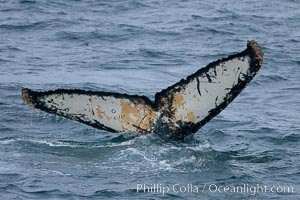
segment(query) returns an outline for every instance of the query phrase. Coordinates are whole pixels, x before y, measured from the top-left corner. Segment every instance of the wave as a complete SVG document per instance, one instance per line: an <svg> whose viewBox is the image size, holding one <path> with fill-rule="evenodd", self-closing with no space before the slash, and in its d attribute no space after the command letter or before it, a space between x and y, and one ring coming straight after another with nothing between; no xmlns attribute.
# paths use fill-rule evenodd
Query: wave
<svg viewBox="0 0 300 200"><path fill-rule="evenodd" d="M126 35L120 34L109 34L101 33L96 31L88 32L77 32L65 31L61 31L56 33L57 40L68 40L83 41L98 40L102 40L106 41L115 42L121 41L127 39Z"/></svg>
<svg viewBox="0 0 300 200"><path fill-rule="evenodd" d="M285 135L281 136L271 137L267 137L265 136L260 138L268 142L278 145L288 145L295 144L300 141L300 135L295 133L293 133Z"/></svg>
<svg viewBox="0 0 300 200"><path fill-rule="evenodd" d="M256 79L255 79L254 83L258 84L259 85L265 84L268 83L276 83L289 81L290 79L286 78L288 77L284 77L281 75L276 74L270 75L266 75L262 74Z"/></svg>
<svg viewBox="0 0 300 200"><path fill-rule="evenodd" d="M25 24L0 24L0 29L4 29L8 30L19 31L34 30L41 29L47 27L47 23L43 21L38 21L40 22L33 22Z"/></svg>

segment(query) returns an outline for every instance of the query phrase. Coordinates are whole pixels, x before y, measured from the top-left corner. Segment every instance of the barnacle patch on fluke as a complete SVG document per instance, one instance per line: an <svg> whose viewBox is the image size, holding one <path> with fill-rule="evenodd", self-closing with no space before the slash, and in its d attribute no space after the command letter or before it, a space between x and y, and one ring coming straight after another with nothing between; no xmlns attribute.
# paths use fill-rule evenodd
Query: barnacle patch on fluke
<svg viewBox="0 0 300 200"><path fill-rule="evenodd" d="M34 107L34 104L32 100L32 95L30 95L30 90L28 89L23 88L22 91L22 100L29 106Z"/></svg>

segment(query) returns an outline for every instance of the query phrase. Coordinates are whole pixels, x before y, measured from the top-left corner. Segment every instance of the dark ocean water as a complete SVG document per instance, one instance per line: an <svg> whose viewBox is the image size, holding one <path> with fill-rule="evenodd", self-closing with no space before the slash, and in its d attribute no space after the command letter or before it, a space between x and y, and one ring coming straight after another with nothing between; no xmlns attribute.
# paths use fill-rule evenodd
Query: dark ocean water
<svg viewBox="0 0 300 200"><path fill-rule="evenodd" d="M300 199L300 27L300 3L296 0L279 0L265 1L257 0L237 1L219 0L207 1L185 0L180 1L132 0L115 1L89 0L84 1L76 0L61 1L57 0L0 0L0 189L0 199L199 199ZM227 109L197 132L193 138L184 143L167 143L154 135L142 136L113 134L94 129L78 123L34 110L22 103L20 93L22 87L44 90L64 88L120 92L143 95L153 98L155 93L194 72L212 61L243 50L250 39L256 39L261 45L265 55L263 67L255 79ZM276 192L258 193L210 192L207 187L201 192L204 184L215 184L221 186L263 185L270 186L293 186L293 193ZM137 184L158 184L171 187L175 184L198 186L200 191L196 193L187 192L183 193L170 192L164 195L158 192L137 192Z"/></svg>

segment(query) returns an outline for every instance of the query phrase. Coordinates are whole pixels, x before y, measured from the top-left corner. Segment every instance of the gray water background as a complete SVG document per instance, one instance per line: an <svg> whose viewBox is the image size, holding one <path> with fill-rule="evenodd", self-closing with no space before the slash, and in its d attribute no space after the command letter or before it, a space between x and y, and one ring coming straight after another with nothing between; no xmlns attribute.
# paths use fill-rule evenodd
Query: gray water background
<svg viewBox="0 0 300 200"><path fill-rule="evenodd" d="M83 1L75 0L62 1L56 0L0 0L0 199L7 199L211 199L300 199L300 119L299 114L300 68L300 4L298 0L273 1L251 0L243 1L221 0L204 1L188 0L181 1L137 0L110 1L92 0ZM106 91L145 95L153 99L155 93L187 76L215 60L243 50L250 39L255 39L260 43L264 52L264 64L259 74L253 81L227 109L197 132L193 138L184 143L171 143L162 141L154 135L136 137L132 134L113 134L91 128L82 124L37 111L25 105L21 100L20 92L22 87L41 90L64 88L75 88L87 90ZM137 193L136 184L180 185L192 184L201 187L207 182L225 186L248 184L274 186L294 186L294 193L222 193L205 191L197 193Z"/></svg>

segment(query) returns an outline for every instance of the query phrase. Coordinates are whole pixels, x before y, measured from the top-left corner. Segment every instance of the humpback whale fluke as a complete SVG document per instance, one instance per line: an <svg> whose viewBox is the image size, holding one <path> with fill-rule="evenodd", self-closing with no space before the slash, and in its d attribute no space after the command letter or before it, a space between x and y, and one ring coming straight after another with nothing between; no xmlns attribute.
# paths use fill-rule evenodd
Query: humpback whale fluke
<svg viewBox="0 0 300 200"><path fill-rule="evenodd" d="M234 55L215 61L200 69L195 73L156 94L154 102L144 96L132 95L107 92L99 92L79 90L72 90L60 89L52 91L40 92L31 90L26 88L22 89L22 98L25 103L30 106L46 112L62 116L94 127L100 129L112 132L129 132L149 133L154 132L165 138L182 139L195 132L223 110L245 87L253 78L261 67L263 59L263 54L257 42L255 41L248 41L246 50Z"/></svg>

